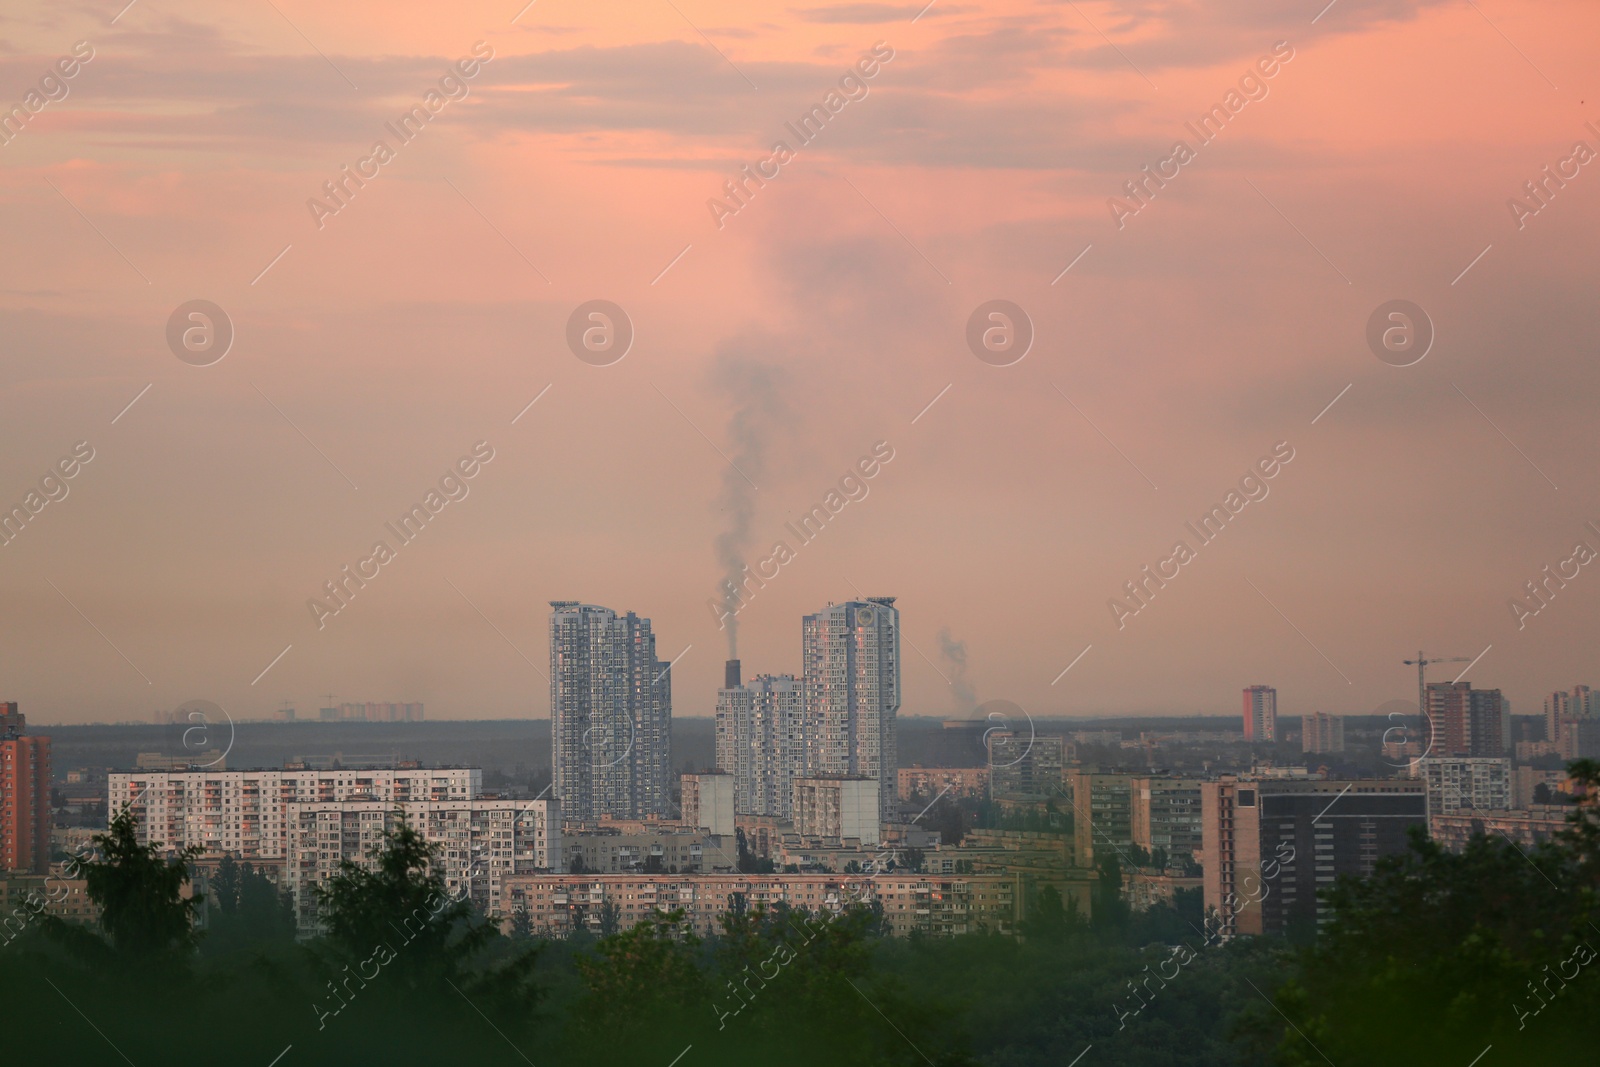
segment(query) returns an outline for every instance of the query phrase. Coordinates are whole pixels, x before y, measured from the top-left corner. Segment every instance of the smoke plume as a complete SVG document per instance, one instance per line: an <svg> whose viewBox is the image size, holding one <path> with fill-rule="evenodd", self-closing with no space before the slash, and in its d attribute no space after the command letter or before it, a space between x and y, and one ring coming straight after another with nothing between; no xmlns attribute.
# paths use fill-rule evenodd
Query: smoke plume
<svg viewBox="0 0 1600 1067"><path fill-rule="evenodd" d="M712 371L715 384L732 399L726 434L729 464L724 466L717 505L723 516L723 528L714 541L714 552L721 572L718 593L728 614L724 619L730 659L738 657L738 622L736 617L751 589L745 586L747 555L752 546L752 531L758 480L765 474L768 450L781 409L779 389L783 374L780 368L727 352L718 357Z"/></svg>
<svg viewBox="0 0 1600 1067"><path fill-rule="evenodd" d="M963 715L971 712L977 705L975 686L968 679L968 654L965 642L954 639L948 627L942 627L938 635L941 659L947 664L952 695L958 714Z"/></svg>

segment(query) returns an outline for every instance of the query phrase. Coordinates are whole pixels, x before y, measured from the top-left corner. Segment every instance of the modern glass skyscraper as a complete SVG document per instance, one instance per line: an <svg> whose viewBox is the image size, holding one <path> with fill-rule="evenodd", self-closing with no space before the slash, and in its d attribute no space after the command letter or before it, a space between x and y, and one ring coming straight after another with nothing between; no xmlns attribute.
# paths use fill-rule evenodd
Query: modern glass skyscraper
<svg viewBox="0 0 1600 1067"><path fill-rule="evenodd" d="M607 608L570 601L553 601L550 628L550 661L553 794L564 818L595 819L605 815L628 818L670 814L671 728L671 686L668 665L658 660L650 620L631 613L620 615Z"/></svg>
<svg viewBox="0 0 1600 1067"><path fill-rule="evenodd" d="M803 675L807 746L806 763L808 776L865 776L879 781L880 813L893 812L896 799L896 716L901 703L901 672L899 616L892 597L877 597L830 606L803 618Z"/></svg>

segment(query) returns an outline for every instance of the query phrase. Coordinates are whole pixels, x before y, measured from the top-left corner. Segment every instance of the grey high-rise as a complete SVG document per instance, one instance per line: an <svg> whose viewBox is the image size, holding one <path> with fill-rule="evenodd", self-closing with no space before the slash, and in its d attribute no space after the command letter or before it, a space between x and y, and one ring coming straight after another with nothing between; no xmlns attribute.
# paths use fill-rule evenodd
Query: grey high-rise
<svg viewBox="0 0 1600 1067"><path fill-rule="evenodd" d="M626 818L670 815L671 727L671 686L668 665L658 660L650 620L630 612L622 616L607 608L570 601L553 601L550 628L550 661L553 794L564 818L595 819L605 815Z"/></svg>
<svg viewBox="0 0 1600 1067"><path fill-rule="evenodd" d="M771 815L786 819L792 816L792 781L806 773L802 684L790 675L759 675L746 684L740 682L738 661L729 661L727 683L718 693L715 726L717 766L734 777L734 810L743 814Z"/></svg>
<svg viewBox="0 0 1600 1067"><path fill-rule="evenodd" d="M886 819L897 800L896 717L901 701L901 673L899 616L892 597L876 597L829 606L803 618L803 672L807 774L818 776L864 776L878 780L881 811Z"/></svg>

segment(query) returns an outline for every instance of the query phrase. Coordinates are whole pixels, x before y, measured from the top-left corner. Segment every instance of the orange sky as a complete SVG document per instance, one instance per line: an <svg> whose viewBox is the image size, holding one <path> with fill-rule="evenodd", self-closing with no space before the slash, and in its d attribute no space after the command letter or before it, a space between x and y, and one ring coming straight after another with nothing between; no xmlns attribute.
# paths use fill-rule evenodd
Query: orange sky
<svg viewBox="0 0 1600 1067"><path fill-rule="evenodd" d="M0 691L39 724L136 718L201 697L248 718L331 691L342 700L423 700L435 718L545 716L548 600L579 599L649 616L675 669L677 714L709 715L726 648L711 611L724 532L752 565L879 440L896 456L739 614L745 674L798 670L801 614L856 595L898 595L905 629L905 714L962 712L965 691L1045 714L1235 711L1243 685L1276 684L1282 712L1365 712L1415 691L1406 655L1486 655L1468 677L1533 712L1546 690L1599 681L1600 578L1583 569L1520 631L1507 601L1599 524L1595 283L1600 166L1584 166L1520 230L1506 202L1583 139L1600 151L1592 4L1343 0L1286 14L1284 4L962 3L781 6L654 0L609 4L318 5L295 1L113 3L12 5L0 19L0 105L29 116L0 151L0 504L18 503L81 440L95 455L0 553ZM1122 630L1107 605L1280 440L1295 459ZM480 440L495 455L425 530L320 629L307 605ZM1107 205L1279 43L1294 57L1120 230ZM1404 369L1380 363L1364 340L1373 309L1399 297L1423 306L1438 335L1425 360ZM1028 312L1036 341L1019 364L988 366L966 348L967 317L997 297ZM623 306L636 334L621 362L594 367L566 348L568 315L593 298ZM221 362L193 367L167 349L168 316L194 298L223 307L237 336ZM809 145L786 131L874 47L894 52ZM477 45L489 59L409 144L386 131ZM706 202L780 140L794 157L719 228ZM382 138L394 154L320 229L306 203ZM52 73L80 40L94 53L65 80ZM965 677L946 647L966 645Z"/></svg>

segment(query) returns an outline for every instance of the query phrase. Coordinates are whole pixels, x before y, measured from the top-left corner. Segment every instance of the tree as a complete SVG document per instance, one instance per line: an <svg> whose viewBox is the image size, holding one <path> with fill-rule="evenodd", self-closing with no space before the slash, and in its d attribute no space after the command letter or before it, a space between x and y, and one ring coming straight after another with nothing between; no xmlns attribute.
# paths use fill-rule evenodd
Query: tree
<svg viewBox="0 0 1600 1067"><path fill-rule="evenodd" d="M709 999L705 979L696 962L700 941L680 910L645 918L626 931L602 937L591 954L580 955L575 962L584 989L572 1011L573 1026L579 1039L587 1043L602 1042L615 1062L627 1062L643 1049L657 1050L664 1034L679 1034L692 1025L691 1018L703 1021Z"/></svg>
<svg viewBox="0 0 1600 1067"><path fill-rule="evenodd" d="M1122 869L1120 858L1115 850L1107 848L1096 860L1097 880L1093 889L1092 922L1096 929L1115 936L1125 930L1129 923L1131 909L1122 892Z"/></svg>
<svg viewBox="0 0 1600 1067"><path fill-rule="evenodd" d="M206 905L207 935L202 944L203 953L214 957L248 949L292 942L296 931L292 907L264 872L256 870L251 863L238 864L230 853L223 857L209 882Z"/></svg>
<svg viewBox="0 0 1600 1067"><path fill-rule="evenodd" d="M399 999L412 1010L436 1010L460 991L481 1005L488 998L507 1005L537 996L527 980L538 950L526 951L498 970L486 972L469 969L468 964L499 934L494 924L476 913L466 896L450 894L435 864L439 850L401 817L396 828L385 831L382 845L374 851L371 868L349 861L316 890L324 933L320 946L332 972L347 989L353 971L363 987L382 973L387 996Z"/></svg>
<svg viewBox="0 0 1600 1067"><path fill-rule="evenodd" d="M621 907L613 901L607 900L602 902L598 910L597 917L600 935L604 937L610 936L619 932L621 925Z"/></svg>
<svg viewBox="0 0 1600 1067"><path fill-rule="evenodd" d="M182 889L190 880L188 864L201 850L194 845L167 858L157 846L138 844L136 817L126 808L112 821L107 833L93 837L98 856L81 864L87 894L99 910L99 926L108 939L102 942L52 916L46 927L81 956L95 961L108 957L114 966L144 973L164 974L184 969L200 937L195 928L195 914L205 898L202 893L183 898Z"/></svg>
<svg viewBox="0 0 1600 1067"><path fill-rule="evenodd" d="M1332 915L1315 944L1304 951L1296 977L1277 993L1277 1006L1298 1028L1282 1029L1280 1055L1289 1064L1333 1063L1469 1062L1488 1045L1506 1048L1517 1062L1545 1062L1600 1043L1600 984L1581 972L1593 958L1596 877L1585 869L1583 812L1576 826L1567 839L1532 850L1500 838L1474 837L1460 854L1448 852L1416 828L1408 853L1382 860L1372 878L1342 880L1325 896Z"/></svg>

